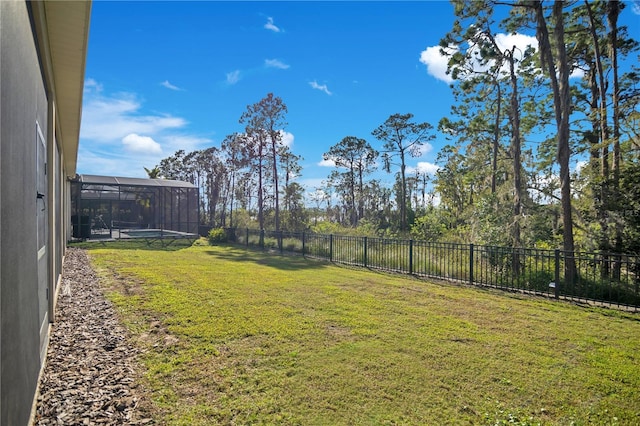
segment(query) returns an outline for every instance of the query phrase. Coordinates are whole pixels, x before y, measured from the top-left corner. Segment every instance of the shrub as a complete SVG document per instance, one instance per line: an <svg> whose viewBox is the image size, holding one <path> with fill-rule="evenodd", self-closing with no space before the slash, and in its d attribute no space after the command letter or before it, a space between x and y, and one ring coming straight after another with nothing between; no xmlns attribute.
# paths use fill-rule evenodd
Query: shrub
<svg viewBox="0 0 640 426"><path fill-rule="evenodd" d="M222 228L214 228L209 231L207 237L210 245L213 245L227 242L227 235L226 231Z"/></svg>
<svg viewBox="0 0 640 426"><path fill-rule="evenodd" d="M283 247L284 250L294 252L301 252L302 250L302 241L296 238L284 238L282 243Z"/></svg>

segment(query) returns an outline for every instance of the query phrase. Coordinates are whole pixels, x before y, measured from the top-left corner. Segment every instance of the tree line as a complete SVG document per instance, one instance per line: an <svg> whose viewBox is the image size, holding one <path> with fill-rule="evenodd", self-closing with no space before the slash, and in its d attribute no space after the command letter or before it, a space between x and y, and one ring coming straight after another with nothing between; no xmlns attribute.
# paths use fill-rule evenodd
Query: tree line
<svg viewBox="0 0 640 426"><path fill-rule="evenodd" d="M201 188L203 222L213 226L254 226L279 230L301 230L309 227L338 233L340 226L356 232L508 246L596 250L607 252L640 252L639 74L636 64L622 73L619 62L638 54L638 44L617 21L621 13L630 13L620 1L453 1L456 17L449 32L441 38L441 54L446 55L454 100L450 113L436 124L414 122L412 113L393 114L370 133L378 149L363 137L348 135L329 148L322 157L336 165L321 187L307 193L296 180L301 174L300 158L283 141L287 109L282 99L271 94L247 108L238 121L245 129L226 137L220 146L189 153L179 151L148 171L149 176L190 181ZM449 142L438 154L438 170L434 173L408 167L411 158L419 156L424 145L439 131ZM537 45L522 49L504 44L498 35L535 33ZM396 178L393 187L386 187L371 176L379 164ZM571 274L574 268L569 261L564 273ZM497 17L498 9L509 12Z"/></svg>

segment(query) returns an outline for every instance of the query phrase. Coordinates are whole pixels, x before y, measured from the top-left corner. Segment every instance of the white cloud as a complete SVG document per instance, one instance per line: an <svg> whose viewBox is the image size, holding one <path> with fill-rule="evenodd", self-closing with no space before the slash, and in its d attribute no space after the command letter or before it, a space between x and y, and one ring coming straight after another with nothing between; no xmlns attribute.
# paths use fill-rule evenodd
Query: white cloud
<svg viewBox="0 0 640 426"><path fill-rule="evenodd" d="M308 83L314 89L322 91L328 95L332 95L332 92L330 92L327 85L325 84L321 85L317 83L318 82L314 80L314 81Z"/></svg>
<svg viewBox="0 0 640 426"><path fill-rule="evenodd" d="M535 36L530 36L518 33L514 34L508 34L500 33L495 36L496 43L501 51L511 50L515 45L516 49L516 59L520 59L520 57L525 50L530 47L534 48L536 51L538 48L538 42ZM584 72L580 67L575 67L570 76L570 78L581 78L584 76ZM501 73L505 75L510 73L508 64L504 64L501 69ZM482 66L475 64L474 68L479 71L487 70L492 65ZM516 73L518 70L518 65L516 62Z"/></svg>
<svg viewBox="0 0 640 426"><path fill-rule="evenodd" d="M432 151L433 147L430 143L426 142L423 143L423 144L418 147L419 153L419 155L417 156L421 157Z"/></svg>
<svg viewBox="0 0 640 426"><path fill-rule="evenodd" d="M283 145L289 148L293 147L294 140L294 136L292 133L284 131L285 130L279 130L281 138L280 140L282 144Z"/></svg>
<svg viewBox="0 0 640 426"><path fill-rule="evenodd" d="M172 84L167 80L163 81L165 82L159 83L163 86L171 90L178 91L182 90L182 89Z"/></svg>
<svg viewBox="0 0 640 426"><path fill-rule="evenodd" d="M439 170L439 166L435 164L428 162L418 162L416 168L416 170L422 174L433 175L437 174L435 173Z"/></svg>
<svg viewBox="0 0 640 426"><path fill-rule="evenodd" d="M323 167L330 167L332 168L336 166L336 164L334 160L332 159L324 159L317 163L318 166Z"/></svg>
<svg viewBox="0 0 640 426"><path fill-rule="evenodd" d="M639 15L640 15L640 1L636 0L633 1L632 11L634 14Z"/></svg>
<svg viewBox="0 0 640 426"><path fill-rule="evenodd" d="M126 150L133 153L154 154L161 154L162 150L161 146L152 138L147 136L141 136L137 134L133 133L122 138L122 142Z"/></svg>
<svg viewBox="0 0 640 426"><path fill-rule="evenodd" d="M446 73L449 57L440 54L441 46L430 46L420 53L420 62L427 66L427 72L434 77L449 84L454 80ZM495 42L501 51L511 50L515 45L517 53L521 54L530 46L537 49L538 43L536 37L518 33L512 34L508 34L500 33L495 35ZM488 70L492 66L492 62L482 65L477 62L472 63L474 71L481 72ZM451 55L459 50L459 46L452 45L447 48ZM469 53L473 57L477 57L479 54L478 48L472 47ZM506 63L501 69L501 73L508 73L509 69Z"/></svg>
<svg viewBox="0 0 640 426"><path fill-rule="evenodd" d="M578 67L575 67L569 77L570 79L577 78L583 78L585 74L583 69Z"/></svg>
<svg viewBox="0 0 640 426"><path fill-rule="evenodd" d="M282 31L281 29L274 24L274 21L272 17L268 17L267 19L267 23L264 26L265 29L278 33Z"/></svg>
<svg viewBox="0 0 640 426"><path fill-rule="evenodd" d="M284 63L279 60L275 59L265 59L265 66L269 68L287 69L290 68L290 65Z"/></svg>
<svg viewBox="0 0 640 426"><path fill-rule="evenodd" d="M240 70L236 70L226 74L226 80L227 84L232 85L236 84L240 79L241 77L240 73L241 74Z"/></svg>
<svg viewBox="0 0 640 426"><path fill-rule="evenodd" d="M572 173L573 172L574 172L578 174L581 174L583 170L587 165L588 167L589 161L587 160L578 160L573 167Z"/></svg>
<svg viewBox="0 0 640 426"><path fill-rule="evenodd" d="M153 162L141 162L139 158L128 153L126 154L112 152L98 151L93 148L88 149L81 143L79 148L77 173L82 174L91 174L111 176L145 177L144 167L152 168L157 163Z"/></svg>
<svg viewBox="0 0 640 426"><path fill-rule="evenodd" d="M102 85L94 81L89 81L89 91L85 90L78 160L78 173L119 176L146 177L143 167L151 168L160 162L163 157L181 148L187 152L211 146L212 140L196 135L188 134L187 121L183 118L161 113L144 114L142 102L133 93L119 93L106 96L96 90Z"/></svg>
<svg viewBox="0 0 640 426"><path fill-rule="evenodd" d="M522 34L517 33L513 34L508 34L500 33L495 36L496 45L497 44L501 51L511 50L515 45L517 50L523 52L530 46L537 50L538 42L535 36L530 36Z"/></svg>
<svg viewBox="0 0 640 426"><path fill-rule="evenodd" d="M101 141L110 141L119 140L130 133L145 134L154 134L163 130L180 128L186 125L186 120L168 115L138 115L141 105L133 94L122 93L112 97L92 96L85 96L85 102L83 108L82 118L81 137Z"/></svg>
<svg viewBox="0 0 640 426"><path fill-rule="evenodd" d="M433 46L431 47L427 47L420 55L420 62L426 65L428 74L429 74L439 80L443 81L449 85L453 80L446 72L447 70L448 58L440 54L440 46Z"/></svg>
<svg viewBox="0 0 640 426"><path fill-rule="evenodd" d="M89 78L85 80L84 85L84 93L95 92L99 93L103 91L103 86L91 78Z"/></svg>
<svg viewBox="0 0 640 426"><path fill-rule="evenodd" d="M287 64L277 59L265 59L262 65L257 66L241 70L239 69L226 73L226 78L223 84L229 86L237 84L238 82L246 77L249 77L265 71L265 69L278 69L285 70L291 67Z"/></svg>

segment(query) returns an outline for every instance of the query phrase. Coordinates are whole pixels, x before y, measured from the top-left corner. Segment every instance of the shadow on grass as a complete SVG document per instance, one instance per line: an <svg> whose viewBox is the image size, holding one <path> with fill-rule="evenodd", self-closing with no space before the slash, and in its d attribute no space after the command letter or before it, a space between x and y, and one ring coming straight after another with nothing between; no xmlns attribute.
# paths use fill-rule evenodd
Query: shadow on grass
<svg viewBox="0 0 640 426"><path fill-rule="evenodd" d="M320 261L308 259L299 254L273 252L269 252L258 249L249 248L232 245L220 245L220 247L228 248L232 250L223 252L210 250L205 250L206 254L217 257L226 261L243 262L252 262L261 265L267 266L286 271L293 271L307 269L321 269L326 267L328 263Z"/></svg>
<svg viewBox="0 0 640 426"><path fill-rule="evenodd" d="M144 239L132 239L124 240L104 241L97 241L75 242L69 243L69 247L75 247L82 248L87 250L104 249L131 250L173 251L177 251L191 247L195 241L186 239L157 239L144 241Z"/></svg>

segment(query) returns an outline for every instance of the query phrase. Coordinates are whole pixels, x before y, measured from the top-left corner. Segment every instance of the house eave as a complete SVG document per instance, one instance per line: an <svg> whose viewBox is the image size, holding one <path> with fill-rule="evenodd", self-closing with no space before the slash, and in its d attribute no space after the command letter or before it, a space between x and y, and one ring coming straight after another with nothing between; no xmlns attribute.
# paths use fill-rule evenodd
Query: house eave
<svg viewBox="0 0 640 426"><path fill-rule="evenodd" d="M81 119L83 93L91 8L91 1L30 1L38 46L41 55L44 75L47 85L48 95L54 106L58 143L62 153L65 172L69 177L75 175L77 160Z"/></svg>

